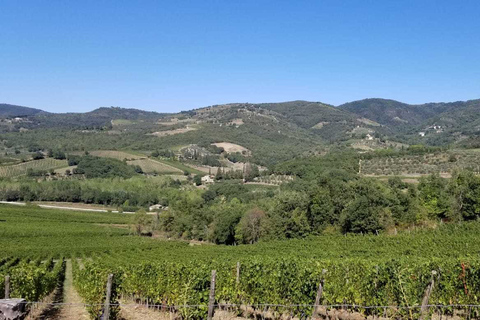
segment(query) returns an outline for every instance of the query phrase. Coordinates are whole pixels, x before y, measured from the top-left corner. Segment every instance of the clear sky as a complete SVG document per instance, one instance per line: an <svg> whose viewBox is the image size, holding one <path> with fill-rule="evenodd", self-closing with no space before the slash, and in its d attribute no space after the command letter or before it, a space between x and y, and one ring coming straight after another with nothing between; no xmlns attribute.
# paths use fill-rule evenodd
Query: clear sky
<svg viewBox="0 0 480 320"><path fill-rule="evenodd" d="M0 102L31 106L54 112L87 111L103 106L131 107L164 112L177 111L230 102L275 102L293 100L320 101L336 105L349 101L371 97L389 98L411 103L464 100L480 98L480 1L364 0L347 1L257 0L184 0L157 1L51 0L0 0Z"/></svg>

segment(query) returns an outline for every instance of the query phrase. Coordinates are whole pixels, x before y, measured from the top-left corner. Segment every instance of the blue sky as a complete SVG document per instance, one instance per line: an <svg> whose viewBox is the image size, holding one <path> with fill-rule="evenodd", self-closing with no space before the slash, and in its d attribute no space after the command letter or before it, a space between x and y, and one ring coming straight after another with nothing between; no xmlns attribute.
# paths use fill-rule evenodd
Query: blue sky
<svg viewBox="0 0 480 320"><path fill-rule="evenodd" d="M0 0L0 102L36 107L55 112L86 111L103 106L131 107L164 112L177 111L230 102L275 102L301 99L336 104L371 97L389 98L411 103L465 100L480 97L480 1L387 1L300 1L233 0L211 1L120 1L64 1L34 1Z"/></svg>

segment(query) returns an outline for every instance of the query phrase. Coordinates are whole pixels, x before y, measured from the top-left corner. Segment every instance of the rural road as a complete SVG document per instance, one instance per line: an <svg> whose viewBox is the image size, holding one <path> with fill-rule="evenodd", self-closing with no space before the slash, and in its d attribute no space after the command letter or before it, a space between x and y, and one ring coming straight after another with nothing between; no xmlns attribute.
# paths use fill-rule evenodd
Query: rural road
<svg viewBox="0 0 480 320"><path fill-rule="evenodd" d="M73 207L60 206L52 205L36 204L38 207L51 209L55 209L70 210L77 211L98 212L109 212L109 211L109 210L103 209L83 208ZM0 204L5 204L21 206L25 206L27 204L24 202L4 201L0 201ZM136 212L125 212L125 211L121 213L130 214L134 214ZM120 213L120 212L116 210L115 210L110 211L110 212L115 213Z"/></svg>

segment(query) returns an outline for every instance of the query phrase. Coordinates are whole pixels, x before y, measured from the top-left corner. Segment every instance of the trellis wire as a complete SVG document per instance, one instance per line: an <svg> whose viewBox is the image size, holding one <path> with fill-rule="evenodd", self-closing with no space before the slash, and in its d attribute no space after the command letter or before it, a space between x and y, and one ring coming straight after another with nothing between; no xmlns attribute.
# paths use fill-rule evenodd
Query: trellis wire
<svg viewBox="0 0 480 320"><path fill-rule="evenodd" d="M351 304L332 304L328 305L302 304L271 304L267 303L261 304L239 304L217 303L213 305L218 308L222 307L282 307L286 308L303 307L345 308L372 309L403 309L405 310L421 308L423 305L403 306L399 306L395 305L385 306L380 305L376 306L367 306ZM32 301L28 301L24 304L41 304L52 305L75 306L102 306L106 303L86 304L88 303L68 303L54 302ZM480 305L470 304L450 304L446 305L438 304L430 304L425 307L434 308L453 308L457 309L470 308L480 308ZM158 307L169 308L198 308L203 307L207 308L209 304L183 305L150 304L147 306L154 308ZM140 306L140 303L110 303L111 306ZM0 300L0 304L8 302Z"/></svg>

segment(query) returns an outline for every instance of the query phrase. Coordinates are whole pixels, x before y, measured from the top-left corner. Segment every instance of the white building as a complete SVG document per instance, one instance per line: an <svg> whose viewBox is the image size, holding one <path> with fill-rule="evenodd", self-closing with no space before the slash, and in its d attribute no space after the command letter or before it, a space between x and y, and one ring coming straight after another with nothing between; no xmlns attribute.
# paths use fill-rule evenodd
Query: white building
<svg viewBox="0 0 480 320"><path fill-rule="evenodd" d="M206 175L201 178L202 185L203 184L209 184L214 183L214 179L209 175Z"/></svg>

